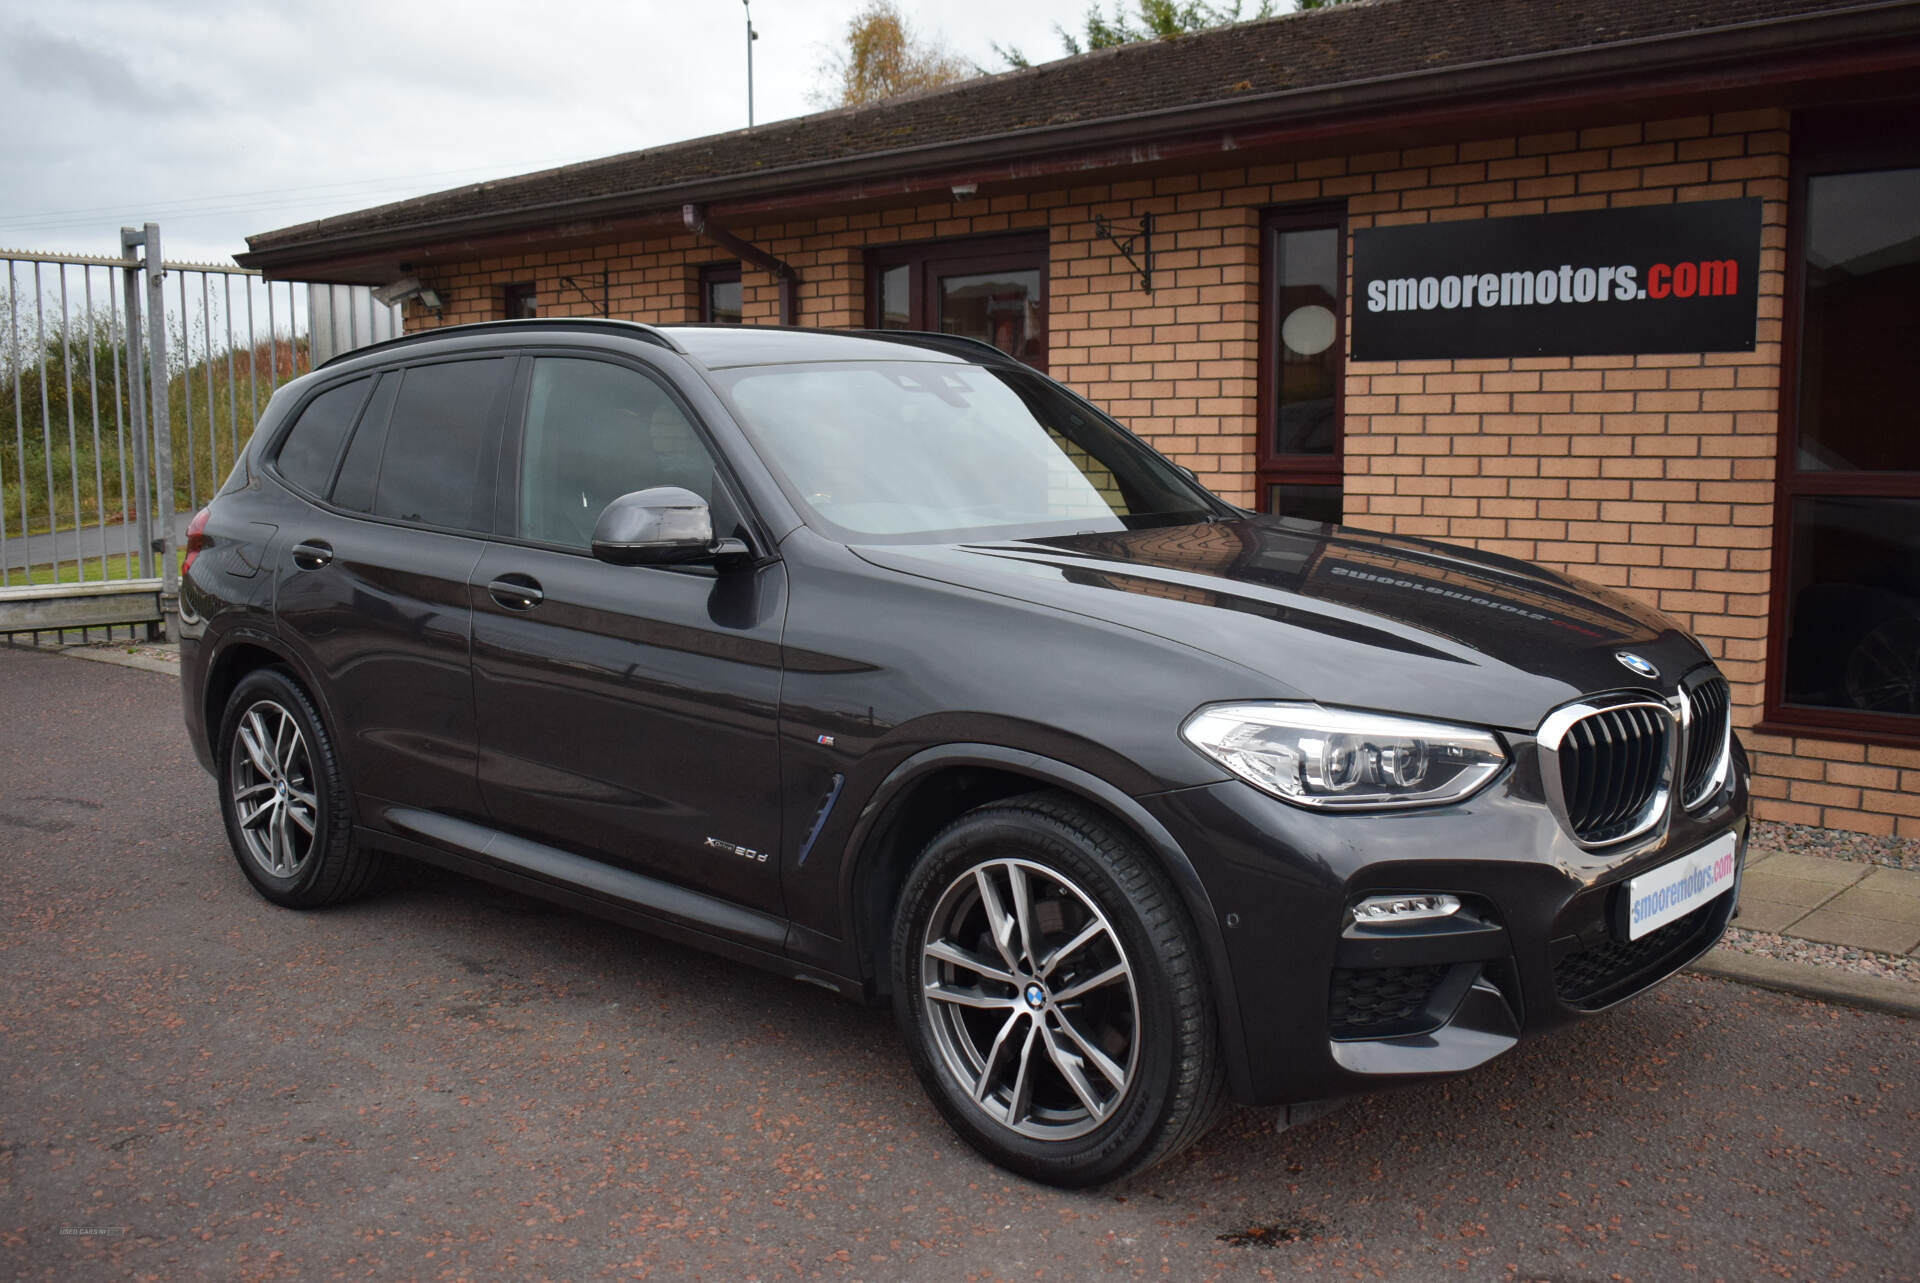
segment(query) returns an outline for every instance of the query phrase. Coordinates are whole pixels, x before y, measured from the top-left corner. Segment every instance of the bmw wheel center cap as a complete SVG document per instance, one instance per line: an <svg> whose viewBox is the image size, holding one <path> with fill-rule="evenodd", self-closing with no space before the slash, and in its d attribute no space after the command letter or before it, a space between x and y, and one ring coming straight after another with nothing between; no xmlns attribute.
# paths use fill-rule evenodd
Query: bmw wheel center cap
<svg viewBox="0 0 1920 1283"><path fill-rule="evenodd" d="M1037 983L1031 983L1026 986L1024 993L1024 999L1029 1007L1037 1010L1045 1005L1046 995L1044 988Z"/></svg>

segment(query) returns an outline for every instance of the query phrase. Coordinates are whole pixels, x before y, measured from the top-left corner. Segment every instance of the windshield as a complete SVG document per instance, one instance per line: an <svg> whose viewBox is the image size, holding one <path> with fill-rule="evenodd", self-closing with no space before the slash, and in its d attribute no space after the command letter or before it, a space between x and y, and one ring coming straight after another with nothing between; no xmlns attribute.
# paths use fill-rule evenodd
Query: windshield
<svg viewBox="0 0 1920 1283"><path fill-rule="evenodd" d="M722 375L719 384L760 451L813 525L844 541L957 539L1106 531L1199 521L1231 511L1127 432L1035 373L934 362L865 362L747 368Z"/></svg>

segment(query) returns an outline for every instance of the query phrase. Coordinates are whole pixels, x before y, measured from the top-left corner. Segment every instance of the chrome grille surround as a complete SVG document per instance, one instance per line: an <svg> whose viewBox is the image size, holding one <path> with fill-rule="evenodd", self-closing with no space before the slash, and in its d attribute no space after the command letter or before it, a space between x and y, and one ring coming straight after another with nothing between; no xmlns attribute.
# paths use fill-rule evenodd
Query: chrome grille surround
<svg viewBox="0 0 1920 1283"><path fill-rule="evenodd" d="M1677 698L1673 705L1644 692L1590 696L1549 713L1537 733L1544 786L1550 804L1561 824L1585 847L1610 847L1644 836L1666 820L1681 767L1685 704Z"/></svg>
<svg viewBox="0 0 1920 1283"><path fill-rule="evenodd" d="M1710 664L1690 673L1681 683L1686 739L1686 750L1682 805L1689 810L1696 809L1717 794L1729 775L1732 754L1731 691L1726 679Z"/></svg>

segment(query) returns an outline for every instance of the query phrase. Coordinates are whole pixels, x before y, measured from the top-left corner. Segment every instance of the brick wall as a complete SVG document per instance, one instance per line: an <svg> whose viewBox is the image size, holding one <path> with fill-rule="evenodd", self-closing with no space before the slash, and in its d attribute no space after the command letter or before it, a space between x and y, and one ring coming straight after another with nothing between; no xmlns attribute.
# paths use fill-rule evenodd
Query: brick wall
<svg viewBox="0 0 1920 1283"><path fill-rule="evenodd" d="M1920 751L1756 734L1766 656L1788 168L1788 116L1781 110L1627 124L949 202L735 230L800 269L803 324L864 324L864 247L1045 228L1050 235L1050 372L1130 423L1231 501L1252 504L1258 367L1259 216L1264 207L1344 200L1351 228L1748 196L1764 200L1758 344L1753 353L1631 357L1349 363L1345 390L1346 518L1357 526L1456 541L1524 558L1636 594L1697 634L1734 684L1737 722L1756 762L1756 813L1763 818L1920 837ZM722 256L684 234L648 242L462 265L427 275L447 303L439 323L497 318L505 283L534 280L543 315L597 315L602 267L607 268L614 315L655 322L696 319L698 266ZM1130 265L1094 230L1095 215L1125 218L1155 214L1155 293L1144 295ZM771 276L748 269L742 279L746 320L775 322L778 291ZM411 304L409 326L434 323Z"/></svg>

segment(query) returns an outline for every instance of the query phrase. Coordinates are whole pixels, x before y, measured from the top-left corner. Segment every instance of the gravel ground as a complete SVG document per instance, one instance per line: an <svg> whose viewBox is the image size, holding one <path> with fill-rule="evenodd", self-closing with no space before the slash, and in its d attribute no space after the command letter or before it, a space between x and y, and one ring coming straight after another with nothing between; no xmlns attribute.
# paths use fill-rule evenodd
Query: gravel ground
<svg viewBox="0 0 1920 1283"><path fill-rule="evenodd" d="M1920 959L1845 946L1816 942L1795 937L1730 927L1719 946L1731 952L1770 957L1786 961L1920 984Z"/></svg>
<svg viewBox="0 0 1920 1283"><path fill-rule="evenodd" d="M1758 850L1777 853L1793 853L1920 871L1920 840L1785 823L1755 820L1752 827L1751 844Z"/></svg>

